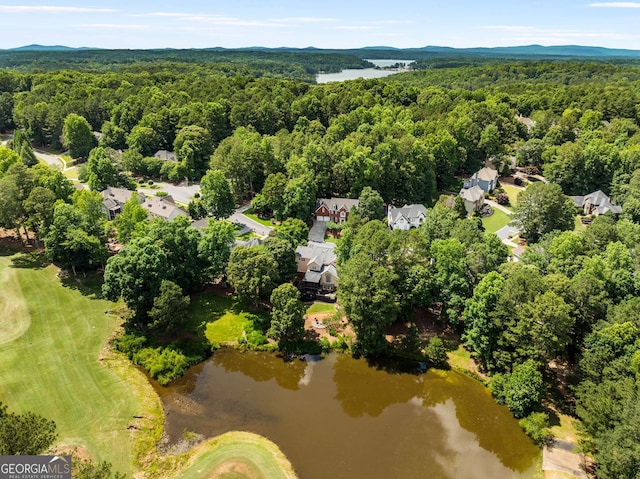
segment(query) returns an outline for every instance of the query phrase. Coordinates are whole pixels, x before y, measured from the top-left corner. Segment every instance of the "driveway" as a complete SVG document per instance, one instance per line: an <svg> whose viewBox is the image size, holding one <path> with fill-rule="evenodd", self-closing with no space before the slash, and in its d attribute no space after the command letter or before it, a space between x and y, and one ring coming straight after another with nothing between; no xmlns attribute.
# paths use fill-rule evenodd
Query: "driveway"
<svg viewBox="0 0 640 479"><path fill-rule="evenodd" d="M313 225L310 230L308 236L308 240L316 242L323 243L327 227L327 222L320 221L314 220Z"/></svg>
<svg viewBox="0 0 640 479"><path fill-rule="evenodd" d="M251 203L249 203L237 209L228 219L234 223L246 226L252 230L257 234L264 237L267 237L273 228L262 224L257 222L243 214L246 211L251 207Z"/></svg>
<svg viewBox="0 0 640 479"><path fill-rule="evenodd" d="M193 183L189 185L175 185L171 183L158 182L154 182L154 185L160 187L155 189L142 188L138 188L138 190L150 196L154 196L159 191L163 191L172 196L175 201L186 205L193 199L194 195L200 191L200 187L199 183Z"/></svg>
<svg viewBox="0 0 640 479"><path fill-rule="evenodd" d="M494 201L487 199L485 199L484 203L489 205L494 208L498 209L508 215L512 215L513 211L501 205Z"/></svg>
<svg viewBox="0 0 640 479"><path fill-rule="evenodd" d="M65 162L57 155L53 155L40 150L34 149L34 153L37 158L40 159L48 164L61 169L62 170L65 166Z"/></svg>

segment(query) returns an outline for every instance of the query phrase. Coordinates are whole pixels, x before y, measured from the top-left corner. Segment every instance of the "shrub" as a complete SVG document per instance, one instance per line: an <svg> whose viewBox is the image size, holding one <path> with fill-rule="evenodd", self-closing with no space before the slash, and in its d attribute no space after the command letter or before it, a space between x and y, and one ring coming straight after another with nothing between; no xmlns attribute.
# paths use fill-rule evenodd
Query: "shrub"
<svg viewBox="0 0 640 479"><path fill-rule="evenodd" d="M249 347L253 348L257 348L267 343L267 338L262 332L258 330L254 330L247 334L246 340Z"/></svg>
<svg viewBox="0 0 640 479"><path fill-rule="evenodd" d="M491 380L489 388L499 404L506 404L513 413L516 418L523 418L531 413L539 406L543 391L543 381L541 373L538 371L534 361L529 360L524 363L514 366L512 374L496 374Z"/></svg>
<svg viewBox="0 0 640 479"><path fill-rule="evenodd" d="M542 412L533 413L526 417L519 420L519 424L530 438L538 444L544 443L549 434L547 427L547 418L546 414Z"/></svg>
<svg viewBox="0 0 640 479"><path fill-rule="evenodd" d="M133 359L134 354L140 350L144 346L146 342L146 337L142 336L138 336L131 334L126 334L113 340L112 344L115 349L125 354L129 359Z"/></svg>
<svg viewBox="0 0 640 479"><path fill-rule="evenodd" d="M498 193L496 196L496 202L501 205L508 205L510 204L510 200L507 194L503 193Z"/></svg>
<svg viewBox="0 0 640 479"><path fill-rule="evenodd" d="M428 361L434 366L438 367L442 367L446 366L447 362L447 358L446 349L442 340L438 337L434 337L429 340L429 342L425 350L425 355Z"/></svg>
<svg viewBox="0 0 640 479"><path fill-rule="evenodd" d="M166 385L173 379L182 375L189 365L186 357L180 352L167 348L144 348L133 355L133 361L147 370L152 377L157 380L162 385Z"/></svg>

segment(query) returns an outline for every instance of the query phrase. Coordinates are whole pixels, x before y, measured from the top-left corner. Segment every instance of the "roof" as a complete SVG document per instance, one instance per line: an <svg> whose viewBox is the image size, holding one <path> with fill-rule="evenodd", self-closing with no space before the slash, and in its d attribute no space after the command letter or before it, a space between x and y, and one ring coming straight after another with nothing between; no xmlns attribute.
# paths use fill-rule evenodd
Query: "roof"
<svg viewBox="0 0 640 479"><path fill-rule="evenodd" d="M325 273L329 273L336 278L338 278L337 268L333 265L326 265L322 267L321 271L316 271L308 270L305 275L302 281L312 283L319 283L322 277Z"/></svg>
<svg viewBox="0 0 640 479"><path fill-rule="evenodd" d="M121 205L127 202L132 196L132 195L137 192L123 188L108 187L101 192L105 206L107 206L107 200L115 201L115 202ZM140 202L144 201L144 197L141 193L137 193L139 197Z"/></svg>
<svg viewBox="0 0 640 479"><path fill-rule="evenodd" d="M164 197L147 197L141 206L152 215L166 219L172 219L175 217L180 215L184 216L188 216L187 213L176 205L172 197L169 195Z"/></svg>
<svg viewBox="0 0 640 479"><path fill-rule="evenodd" d="M488 167L484 167L477 172L476 173L477 178L484 181L490 181L495 180L497 179L499 175L497 171L497 170Z"/></svg>
<svg viewBox="0 0 640 479"><path fill-rule="evenodd" d="M463 188L459 193L462 198L466 201L475 202L479 200L484 197L485 193L483 189L476 185L471 188Z"/></svg>
<svg viewBox="0 0 640 479"><path fill-rule="evenodd" d="M357 199L337 198L333 197L328 199L326 198L319 198L317 201L316 212L323 204L331 211L339 211L343 206L349 212L353 207L357 208L359 204L359 200Z"/></svg>
<svg viewBox="0 0 640 479"><path fill-rule="evenodd" d="M610 212L617 214L621 213L622 209L621 206L612 204L609 198L601 189L584 196L573 196L569 197L573 200L575 207L583 207L588 201L591 206L596 208L599 214L603 214Z"/></svg>
<svg viewBox="0 0 640 479"><path fill-rule="evenodd" d="M309 263L316 263L322 266L326 265L335 264L337 257L334 251L334 246L323 246L328 243L321 243L311 242L306 246L298 246L296 249L296 256L302 258L309 259Z"/></svg>
<svg viewBox="0 0 640 479"><path fill-rule="evenodd" d="M176 152L165 150L158 150L153 156L162 160L167 161L177 161L177 157L175 153Z"/></svg>
<svg viewBox="0 0 640 479"><path fill-rule="evenodd" d="M410 205L406 205L401 208L397 208L390 206L389 209L390 222L395 223L400 216L404 216L406 219L410 220L414 218L418 218L421 214L425 216L427 211L423 204L414 204Z"/></svg>

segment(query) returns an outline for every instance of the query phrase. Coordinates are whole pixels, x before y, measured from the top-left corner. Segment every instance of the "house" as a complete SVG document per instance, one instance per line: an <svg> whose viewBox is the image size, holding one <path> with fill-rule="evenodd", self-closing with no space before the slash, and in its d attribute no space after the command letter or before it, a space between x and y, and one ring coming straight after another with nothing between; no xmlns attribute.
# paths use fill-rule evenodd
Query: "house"
<svg viewBox="0 0 640 479"><path fill-rule="evenodd" d="M336 265L337 257L334 251L335 245L328 243L309 242L306 246L298 246L295 255L298 269L298 273L302 278L300 285L300 289L304 292L327 293L335 292L338 285L338 275Z"/></svg>
<svg viewBox="0 0 640 479"><path fill-rule="evenodd" d="M144 201L141 205L147 212L149 217L153 218L158 217L167 220L172 220L178 216L188 216L187 212L177 206L172 197L169 195L162 197L158 197L154 196L146 197Z"/></svg>
<svg viewBox="0 0 640 479"><path fill-rule="evenodd" d="M401 208L396 208L392 206L389 206L387 216L389 228L393 230L399 229L402 230L408 230L412 228L418 227L425 221L427 209L421 204L413 204L411 205L406 205Z"/></svg>
<svg viewBox="0 0 640 479"><path fill-rule="evenodd" d="M464 188L466 189L478 186L485 192L489 192L493 190L497 187L499 173L496 170L489 167L484 167L475 173L468 179L464 179Z"/></svg>
<svg viewBox="0 0 640 479"><path fill-rule="evenodd" d="M622 210L621 206L612 204L610 198L605 193L600 190L594 192L585 196L570 196L577 208L582 210L584 215L593 215L597 216L610 212L614 214L620 214Z"/></svg>
<svg viewBox="0 0 640 479"><path fill-rule="evenodd" d="M158 150L153 156L160 159L164 161L170 161L174 162L177 161L177 157L175 153L176 152L164 150Z"/></svg>
<svg viewBox="0 0 640 479"><path fill-rule="evenodd" d="M463 198L466 210L469 213L479 212L484 204L485 192L481 187L477 185L469 188L463 188L458 194Z"/></svg>
<svg viewBox="0 0 640 479"><path fill-rule="evenodd" d="M331 221L335 223L341 223L347 220L350 212L352 208L357 208L359 204L359 200L355 199L337 198L329 198L331 199L322 198L318 199L314 214L315 220L326 222Z"/></svg>
<svg viewBox="0 0 640 479"><path fill-rule="evenodd" d="M143 202L146 197L142 194L123 188L108 187L100 193L103 197L102 210L109 220L113 220L117 214L121 213L123 206L133 195L137 195L139 203Z"/></svg>

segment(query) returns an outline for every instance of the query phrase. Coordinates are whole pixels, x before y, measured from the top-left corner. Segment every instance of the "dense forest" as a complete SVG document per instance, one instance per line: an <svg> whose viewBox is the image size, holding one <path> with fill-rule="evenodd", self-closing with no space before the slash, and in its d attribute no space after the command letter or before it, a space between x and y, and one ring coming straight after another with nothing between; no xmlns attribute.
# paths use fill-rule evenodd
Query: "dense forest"
<svg viewBox="0 0 640 479"><path fill-rule="evenodd" d="M306 81L315 56L298 58L293 66L284 56L264 58L259 52L247 63L203 61L200 51L188 59L144 53L102 58L87 52L88 69L61 60L63 69L55 70L56 53L42 72L23 62L18 70L0 70L0 131L16 131L10 148L0 148L0 227L31 232L44 242L49 257L66 268L81 271L105 267L103 292L111 299L125 298L131 327L146 334L181 328L176 320L187 306L190 294L224 275L248 303L270 302L275 308L263 331L288 348L299 338L299 294L289 284L295 274L294 250L306 241L307 226L318 197L360 198L360 205L343 226L337 248L340 277L339 302L357 335L352 352L368 356L394 355L440 362L443 343L423 344L413 324L416 313L427 311L461 337L482 369L492 376L490 387L497 400L507 404L531 434L540 438L546 418L543 406L552 404L581 418L587 450L595 455L600 478L637 478L640 465L640 299L640 69L632 65L595 62L522 62L449 60L384 79L315 85ZM509 249L493 234L485 233L479 217L469 217L452 195L460 189L460 178L489 162L507 176L514 161L529 172L542 173L549 183L536 182L521 193L513 215L529 245L518 263L508 261ZM193 229L185 216L171 222L149 221L133 200L113 224L101 216L99 191L108 186L133 186L131 178L201 181L201 196L189 206L192 217L212 217L204 231ZM283 224L261 247L229 249L233 230L225 220L237 204L252 200L257 210ZM154 350L134 333L121 340L122 349L148 363L169 363L179 371L202 356L202 344L184 346L183 352ZM31 146L67 150L74 159L87 160L82 172L92 191L76 192L62 173L37 164ZM621 214L597 216L587 228L575 228L575 208L566 195L585 195L600 189L622 208ZM380 206L419 203L429 207L424 225L411 231L389 231ZM386 340L387 327L398 320L409 325L407 334L392 344ZM157 150L174 150L178 161L168 162L153 156ZM110 236L126 246L111 258L107 246ZM322 69L352 66L347 58L333 58ZM558 376L558 363L568 366L570 377ZM553 399L560 388L563 400Z"/></svg>

